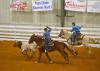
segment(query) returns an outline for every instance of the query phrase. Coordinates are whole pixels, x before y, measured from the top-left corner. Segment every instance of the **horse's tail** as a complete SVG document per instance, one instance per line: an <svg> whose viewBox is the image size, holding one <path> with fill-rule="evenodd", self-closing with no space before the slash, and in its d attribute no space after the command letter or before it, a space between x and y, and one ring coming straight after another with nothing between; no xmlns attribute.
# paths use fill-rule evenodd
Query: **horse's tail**
<svg viewBox="0 0 100 71"><path fill-rule="evenodd" d="M67 49L72 55L77 56L77 54L73 51L75 50L71 49L68 43L64 43L64 47L68 48Z"/></svg>

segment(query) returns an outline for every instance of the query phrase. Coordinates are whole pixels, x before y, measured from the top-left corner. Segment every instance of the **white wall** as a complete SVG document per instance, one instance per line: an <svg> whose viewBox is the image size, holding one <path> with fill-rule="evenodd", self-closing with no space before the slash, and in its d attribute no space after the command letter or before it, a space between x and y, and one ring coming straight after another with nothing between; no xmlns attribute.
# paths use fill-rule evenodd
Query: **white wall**
<svg viewBox="0 0 100 71"><path fill-rule="evenodd" d="M31 12L33 11L25 12L18 12L10 11L9 5L11 1L12 0L0 0L0 24L26 24L33 25L42 26L40 25L45 26L47 25L52 26L60 26L60 17L56 16L58 14L59 16L60 12L60 0L53 0L53 4L54 10L50 12ZM99 24L100 20L100 14L98 13L99 14L92 13L88 13L86 14L78 12L69 12L68 14L70 15L71 14L74 16L72 17L66 17L65 20L65 26L71 26L71 22L75 21L76 23L81 25L84 24L84 27L100 27L100 22ZM22 1L27 1L29 4L31 6L31 1L33 0L24 0ZM30 10L31 8L30 6Z"/></svg>

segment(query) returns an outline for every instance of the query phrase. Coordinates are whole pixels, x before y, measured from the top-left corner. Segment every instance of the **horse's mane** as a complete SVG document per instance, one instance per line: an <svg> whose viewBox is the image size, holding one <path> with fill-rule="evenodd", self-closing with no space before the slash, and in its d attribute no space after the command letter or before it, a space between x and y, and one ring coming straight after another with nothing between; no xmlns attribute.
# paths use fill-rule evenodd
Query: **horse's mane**
<svg viewBox="0 0 100 71"><path fill-rule="evenodd" d="M33 34L30 38L28 44L29 42L29 44L33 42L33 39L35 34Z"/></svg>
<svg viewBox="0 0 100 71"><path fill-rule="evenodd" d="M33 42L34 40L34 38L39 38L41 41L43 38L43 36L33 34L30 38L29 40L29 44Z"/></svg>

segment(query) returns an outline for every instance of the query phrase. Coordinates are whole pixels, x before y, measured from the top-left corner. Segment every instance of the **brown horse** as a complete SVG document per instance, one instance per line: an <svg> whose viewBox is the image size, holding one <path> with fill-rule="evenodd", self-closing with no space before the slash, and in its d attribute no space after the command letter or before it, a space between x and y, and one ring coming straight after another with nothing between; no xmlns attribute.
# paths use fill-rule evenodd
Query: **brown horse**
<svg viewBox="0 0 100 71"><path fill-rule="evenodd" d="M55 45L49 46L50 51L49 49L47 53L46 51L45 53L49 61L49 63L52 63L53 62L50 57L49 58L48 52L56 50L61 53L61 54L64 58L65 59L65 63L70 63L68 55L67 51L66 53L64 49L65 49L65 46L68 50L69 51L75 56L76 56L76 55L73 50L70 49L65 43L57 41L53 41L53 44ZM33 42L34 40L38 46L39 53L39 57L37 62L39 63L43 52L44 52L44 41L43 36L41 36L33 34L30 38L29 40L29 44Z"/></svg>
<svg viewBox="0 0 100 71"><path fill-rule="evenodd" d="M89 44L99 44L99 41L92 38L86 35L81 34L78 38L77 40L77 44L81 44L81 45L86 47L88 51L88 53L91 53L90 49L91 48L86 45ZM66 39L69 44L71 45L71 34L67 32L69 31L65 30L62 29L60 32L59 37ZM74 47L73 45L72 47Z"/></svg>

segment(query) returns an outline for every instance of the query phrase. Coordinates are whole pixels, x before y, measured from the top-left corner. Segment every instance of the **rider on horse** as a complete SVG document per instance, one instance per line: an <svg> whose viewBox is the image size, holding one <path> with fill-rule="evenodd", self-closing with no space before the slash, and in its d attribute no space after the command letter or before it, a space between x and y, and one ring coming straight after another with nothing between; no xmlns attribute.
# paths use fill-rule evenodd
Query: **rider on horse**
<svg viewBox="0 0 100 71"><path fill-rule="evenodd" d="M44 44L45 52L49 51L48 50L48 45L51 39L50 32L51 34L51 28L47 26L48 27L44 28L44 35L43 33L44 40Z"/></svg>
<svg viewBox="0 0 100 71"><path fill-rule="evenodd" d="M73 45L76 44L77 39L81 33L80 31L81 27L81 26L76 25L75 22L72 22L72 28L71 33L72 31L71 40L71 41Z"/></svg>

